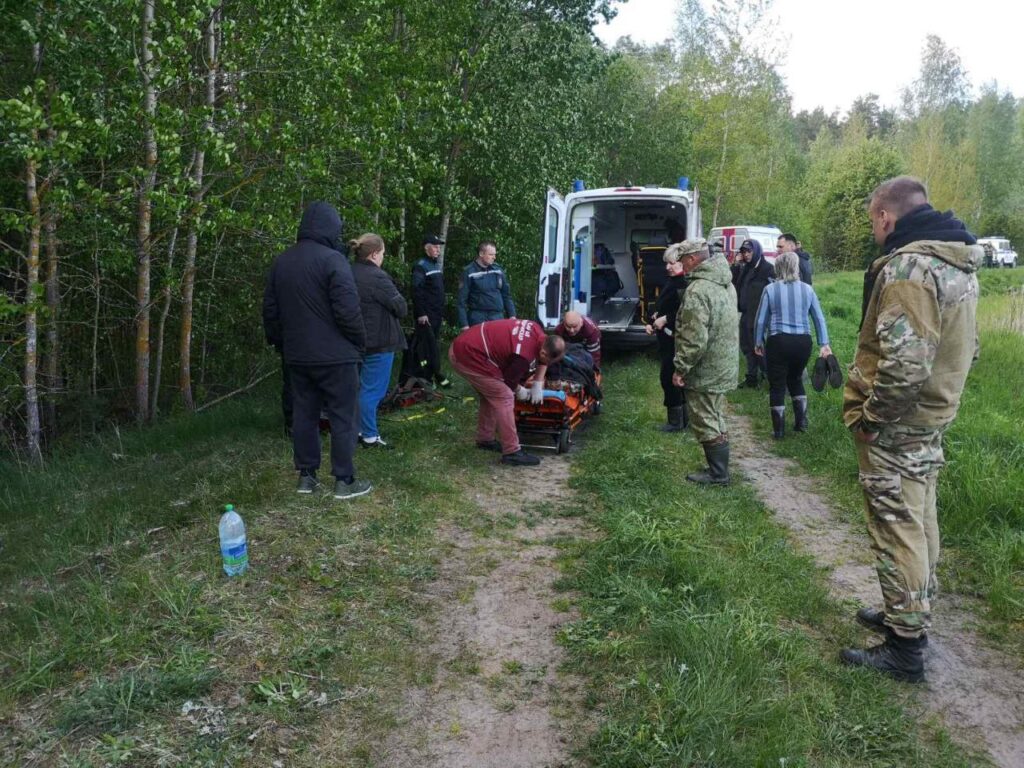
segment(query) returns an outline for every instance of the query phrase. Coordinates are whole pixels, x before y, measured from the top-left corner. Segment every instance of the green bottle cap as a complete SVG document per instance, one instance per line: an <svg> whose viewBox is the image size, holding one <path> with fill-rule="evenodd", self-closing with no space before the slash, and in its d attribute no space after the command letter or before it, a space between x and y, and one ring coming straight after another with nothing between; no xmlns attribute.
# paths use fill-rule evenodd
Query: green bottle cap
<svg viewBox="0 0 1024 768"><path fill-rule="evenodd" d="M225 506L225 511L228 512L233 511L234 508L232 504L228 504L226 505Z"/></svg>

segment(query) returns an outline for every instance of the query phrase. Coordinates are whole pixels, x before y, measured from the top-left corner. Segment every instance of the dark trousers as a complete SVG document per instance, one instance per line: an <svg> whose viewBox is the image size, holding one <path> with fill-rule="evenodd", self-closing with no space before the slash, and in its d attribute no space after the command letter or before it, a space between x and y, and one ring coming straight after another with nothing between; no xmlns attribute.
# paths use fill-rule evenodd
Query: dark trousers
<svg viewBox="0 0 1024 768"><path fill-rule="evenodd" d="M281 354L282 385L281 400L282 411L286 430L291 430L293 421L293 410L294 410L292 389L288 365Z"/></svg>
<svg viewBox="0 0 1024 768"><path fill-rule="evenodd" d="M663 392L663 403L666 408L679 407L685 405L685 396L682 388L674 386L671 379L674 372L673 360L675 351L674 338L665 334L663 330L656 333L660 367L660 381Z"/></svg>
<svg viewBox="0 0 1024 768"><path fill-rule="evenodd" d="M803 374L811 352L811 334L776 334L769 337L766 343L766 354L767 372L770 388L770 406L775 407L784 406L787 389L791 397L804 396Z"/></svg>
<svg viewBox="0 0 1024 768"><path fill-rule="evenodd" d="M354 476L353 458L357 437L359 378L359 367L356 363L322 366L308 366L292 365L289 369L294 398L293 445L295 469L315 472L321 461L321 447L319 424L321 409L326 410L331 430L331 460L332 474L338 479L346 479Z"/></svg>
<svg viewBox="0 0 1024 768"><path fill-rule="evenodd" d="M441 366L441 356L438 348L443 321L442 314L432 315L428 314L428 320L433 332L434 356L436 360L436 368L432 373L435 383L439 383L445 379Z"/></svg>
<svg viewBox="0 0 1024 768"><path fill-rule="evenodd" d="M754 341L755 337L754 330L755 316L750 313L744 313L740 315L739 326L739 344L746 361L746 379L751 380L757 380L759 372L765 373L765 363L764 359L754 354Z"/></svg>

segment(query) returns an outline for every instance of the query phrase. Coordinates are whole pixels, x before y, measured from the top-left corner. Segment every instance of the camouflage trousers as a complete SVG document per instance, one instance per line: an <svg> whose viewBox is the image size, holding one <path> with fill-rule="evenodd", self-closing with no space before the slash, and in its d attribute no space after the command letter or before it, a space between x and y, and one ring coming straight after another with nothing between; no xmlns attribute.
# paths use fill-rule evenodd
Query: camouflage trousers
<svg viewBox="0 0 1024 768"><path fill-rule="evenodd" d="M711 393L703 391L685 388L684 392L691 430L696 440L702 444L719 444L728 441L727 430L724 417L726 401L725 395L721 393Z"/></svg>
<svg viewBox="0 0 1024 768"><path fill-rule="evenodd" d="M867 526L876 560L876 568L885 604L885 622L898 636L919 637L931 624L931 603L937 593L936 567L939 555L939 531L937 523L936 492L938 473L944 463L942 440L944 429L893 424L884 426L874 444L857 443L859 478L865 500Z"/></svg>

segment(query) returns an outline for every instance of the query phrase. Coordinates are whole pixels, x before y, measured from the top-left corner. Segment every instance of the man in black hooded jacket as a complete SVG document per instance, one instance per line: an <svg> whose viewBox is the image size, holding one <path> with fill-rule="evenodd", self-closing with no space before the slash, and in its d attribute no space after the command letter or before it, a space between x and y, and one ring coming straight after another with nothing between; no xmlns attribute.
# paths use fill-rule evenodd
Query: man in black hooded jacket
<svg viewBox="0 0 1024 768"><path fill-rule="evenodd" d="M295 467L300 473L297 492L310 494L321 486L315 475L320 463L319 416L325 407L331 427L331 465L336 478L334 498L350 498L370 492L370 482L355 479L353 456L357 435L359 376L358 368L366 338L358 294L350 266L339 246L343 223L335 207L325 202L312 202L303 214L296 244L276 257L268 275L263 304L264 329L268 342L281 350L289 372L294 397L293 446Z"/></svg>
<svg viewBox="0 0 1024 768"><path fill-rule="evenodd" d="M764 256L761 243L754 239L743 240L739 250L740 256L744 262L736 285L739 316L739 338L740 348L746 359L746 377L740 386L757 387L759 373L765 374L765 359L754 354L754 330L756 315L763 291L774 278L774 269Z"/></svg>

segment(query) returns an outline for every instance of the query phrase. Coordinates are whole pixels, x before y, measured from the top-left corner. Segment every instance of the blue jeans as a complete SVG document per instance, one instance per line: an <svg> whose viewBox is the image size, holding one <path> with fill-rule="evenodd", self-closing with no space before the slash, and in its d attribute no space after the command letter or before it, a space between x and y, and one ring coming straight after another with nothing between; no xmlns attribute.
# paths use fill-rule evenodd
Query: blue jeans
<svg viewBox="0 0 1024 768"><path fill-rule="evenodd" d="M379 437L377 422L377 407L387 392L395 352L368 354L364 356L360 372L360 381L359 400L361 433L364 439Z"/></svg>

